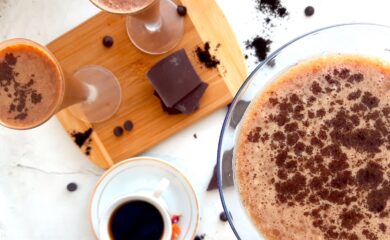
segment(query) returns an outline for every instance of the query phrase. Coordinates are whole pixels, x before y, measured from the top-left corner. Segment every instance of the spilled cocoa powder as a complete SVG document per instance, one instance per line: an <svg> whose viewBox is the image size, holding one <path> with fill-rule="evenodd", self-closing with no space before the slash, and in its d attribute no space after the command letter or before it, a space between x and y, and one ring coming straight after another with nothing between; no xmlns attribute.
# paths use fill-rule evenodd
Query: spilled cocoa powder
<svg viewBox="0 0 390 240"><path fill-rule="evenodd" d="M74 141L79 148L84 149L84 153L88 156L91 154L92 148L91 144L92 142L91 134L93 133L93 129L91 128L90 128L83 132L75 131L71 131L71 135Z"/></svg>
<svg viewBox="0 0 390 240"><path fill-rule="evenodd" d="M260 34L246 41L245 42L246 49L255 51L251 55L256 57L257 61L260 62L264 60L267 56L270 50L270 46L272 42L270 36L273 30L273 28L277 26L275 20L279 19L283 19L287 18L289 14L287 8L283 6L280 0L255 0L255 8L259 13L258 17L263 19L263 23ZM272 66L272 64L268 66Z"/></svg>
<svg viewBox="0 0 390 240"><path fill-rule="evenodd" d="M195 50L195 53L200 63L207 68L212 69L210 68L215 68L220 64L220 60L215 56L215 54L220 46L219 42L218 44L217 44L212 53L211 47L209 42L205 42L203 46L197 46Z"/></svg>
<svg viewBox="0 0 390 240"><path fill-rule="evenodd" d="M259 61L263 61L267 56L270 50L270 45L272 42L271 40L262 38L263 37L257 36L251 40L247 40L245 43L246 47L246 49L252 49L255 51L255 55Z"/></svg>
<svg viewBox="0 0 390 240"><path fill-rule="evenodd" d="M390 113L390 67L373 60L355 56L335 56L303 63L283 74L275 84L271 86L253 102L242 124L237 151L237 169L241 197L255 224L269 239L317 239L319 235L324 239L384 239L389 235L388 228L390 224L390 124L387 117Z"/></svg>

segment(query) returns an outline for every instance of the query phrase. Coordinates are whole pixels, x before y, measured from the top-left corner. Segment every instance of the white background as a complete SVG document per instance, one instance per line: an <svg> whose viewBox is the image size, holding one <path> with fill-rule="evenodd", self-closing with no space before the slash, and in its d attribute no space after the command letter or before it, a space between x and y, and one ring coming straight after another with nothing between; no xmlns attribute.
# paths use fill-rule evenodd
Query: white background
<svg viewBox="0 0 390 240"><path fill-rule="evenodd" d="M27 131L15 131L0 127L0 239L14 239L18 240L31 239L93 239L88 224L88 202L90 193L103 171L90 163L69 138L57 120L53 118L41 127ZM172 137L143 154L160 157L174 164L187 174L194 185L201 203L201 222L199 233L206 233L206 239L235 239L227 223L220 222L218 216L222 209L217 192L205 192L216 160L217 143L220 129L227 109L222 109ZM0 0L0 40L16 37L29 38L44 44L49 42L93 15L99 11L87 0ZM306 32L333 24L349 22L370 22L390 25L390 2L386 0L373 0L369 1L355 0L283 0L290 14L288 18L276 21L277 26L270 31L265 31L273 40L272 51L291 39ZM263 22L264 16L254 9L255 0L217 0L228 19L242 47L247 39L264 34ZM308 5L315 6L316 13L310 18L304 17L303 10ZM68 193L65 186L70 182L76 182L80 188L75 192ZM255 58L248 58L249 70L255 67ZM199 138L192 138L195 132ZM362 37L369 38L362 33Z"/></svg>

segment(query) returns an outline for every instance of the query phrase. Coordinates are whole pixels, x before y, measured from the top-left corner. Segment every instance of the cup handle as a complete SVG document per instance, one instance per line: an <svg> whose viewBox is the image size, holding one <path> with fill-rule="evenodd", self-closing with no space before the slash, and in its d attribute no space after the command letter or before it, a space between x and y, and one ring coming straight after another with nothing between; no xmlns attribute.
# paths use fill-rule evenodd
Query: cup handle
<svg viewBox="0 0 390 240"><path fill-rule="evenodd" d="M162 178L159 183L157 187L155 189L153 193L153 195L155 198L159 198L165 189L170 185L170 181L168 179L164 178Z"/></svg>

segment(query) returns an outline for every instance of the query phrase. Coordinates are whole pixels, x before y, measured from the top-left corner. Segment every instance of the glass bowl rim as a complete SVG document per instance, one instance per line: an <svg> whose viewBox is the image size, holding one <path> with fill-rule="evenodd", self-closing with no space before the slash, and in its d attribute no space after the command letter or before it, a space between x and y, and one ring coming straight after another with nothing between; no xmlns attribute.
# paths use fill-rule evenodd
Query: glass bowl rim
<svg viewBox="0 0 390 240"><path fill-rule="evenodd" d="M236 104L238 102L238 98L244 90L245 88L251 81L257 72L272 59L282 51L289 46L299 40L326 30L346 26L360 26L377 27L381 27L390 29L390 26L382 24L363 22L356 22L352 23L344 23L332 25L316 29L294 38L283 45L274 51L265 59L254 68L242 84L235 95L227 112L224 119L220 133L218 144L217 155L217 163L216 167L217 177L217 185L223 209L228 219L229 224L233 232L237 239L241 239L239 234L233 223L231 215L229 214L228 207L226 203L222 187L222 181L221 164L223 153L221 153L222 144L224 136L225 131L227 126L227 122L231 114L233 108Z"/></svg>

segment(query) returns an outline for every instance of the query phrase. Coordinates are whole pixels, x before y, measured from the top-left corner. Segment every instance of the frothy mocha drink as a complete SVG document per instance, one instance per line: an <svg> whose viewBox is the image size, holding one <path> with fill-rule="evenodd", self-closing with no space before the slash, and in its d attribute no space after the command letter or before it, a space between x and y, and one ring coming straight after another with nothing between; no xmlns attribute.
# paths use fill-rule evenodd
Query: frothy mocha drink
<svg viewBox="0 0 390 240"><path fill-rule="evenodd" d="M8 46L0 50L0 122L5 125L13 128L22 129L36 126L50 118L57 109L62 97L63 87L62 74L54 59L41 49L32 45L21 43Z"/></svg>
<svg viewBox="0 0 390 240"><path fill-rule="evenodd" d="M359 56L340 55L324 57L305 62L293 67L284 73L252 102L242 122L236 150L236 172L240 193L243 203L255 225L268 239L371 239L389 239L390 231L390 66L377 60Z"/></svg>

